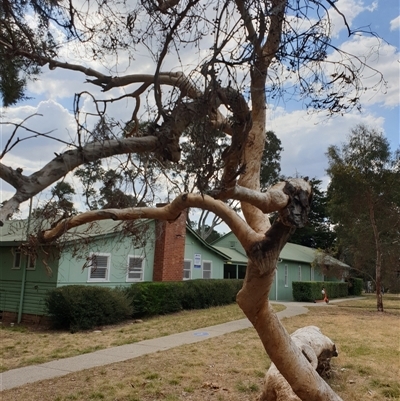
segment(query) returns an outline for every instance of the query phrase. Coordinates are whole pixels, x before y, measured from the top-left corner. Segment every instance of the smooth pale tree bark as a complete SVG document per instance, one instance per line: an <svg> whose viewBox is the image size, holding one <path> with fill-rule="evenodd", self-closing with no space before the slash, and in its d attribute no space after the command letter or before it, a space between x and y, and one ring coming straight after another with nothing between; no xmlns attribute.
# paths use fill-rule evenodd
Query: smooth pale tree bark
<svg viewBox="0 0 400 401"><path fill-rule="evenodd" d="M319 328L315 326L307 326L297 330L291 335L291 339L301 350L301 351L313 368L320 374L328 377L330 373L330 361L332 357L338 356L335 344L321 332ZM300 400L293 391L289 384L280 373L275 365L272 363L266 375L264 388L262 394L258 401L298 401Z"/></svg>

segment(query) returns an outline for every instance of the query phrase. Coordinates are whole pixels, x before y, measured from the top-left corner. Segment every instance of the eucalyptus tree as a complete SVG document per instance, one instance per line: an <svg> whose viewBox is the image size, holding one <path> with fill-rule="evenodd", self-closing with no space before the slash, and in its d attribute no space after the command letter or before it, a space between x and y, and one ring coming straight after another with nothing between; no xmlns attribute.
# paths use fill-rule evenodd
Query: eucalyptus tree
<svg viewBox="0 0 400 401"><path fill-rule="evenodd" d="M359 271L364 271L368 276L374 278L377 298L377 311L383 311L383 304L381 288L383 275L391 276L393 280L397 272L400 259L400 248L398 244L400 228L400 165L399 152L391 152L389 143L381 133L370 127L359 125L352 130L347 141L340 147L330 146L327 153L329 161L328 175L332 178L328 189L330 213L337 233L339 244L351 258L350 263ZM375 265L374 272L370 271L371 262Z"/></svg>
<svg viewBox="0 0 400 401"><path fill-rule="evenodd" d="M332 251L335 245L336 234L332 227L333 225L329 214L327 205L328 201L327 191L322 190L321 187L322 181L316 178L314 178L309 180L312 187L313 193L312 207L309 214L307 224L302 230L298 230L290 237L290 242L310 247L328 251Z"/></svg>
<svg viewBox="0 0 400 401"><path fill-rule="evenodd" d="M334 0L272 0L260 1L174 0L110 1L96 0L6 0L1 3L0 51L11 73L2 72L1 83L4 104L11 104L24 96L24 83L41 69L64 70L81 75L86 80L85 90L75 94L73 105L77 132L60 140L66 148L55 156L48 154L48 163L29 176L23 170L7 165L7 156L18 149L22 139L16 134L25 128L34 137L51 139L54 134L29 131L28 121L16 123L1 152L0 177L15 189L15 194L1 206L0 221L9 218L21 204L84 164L107 160L110 166L134 166L141 176L140 187L155 196L162 196L153 190L156 180L147 180L150 162L158 167L159 178L169 203L161 207L146 206L117 209L92 210L65 219L37 234L42 243L59 240L66 231L83 224L102 219L127 220L146 218L173 220L185 209L194 207L211 211L228 225L246 250L249 262L244 286L237 296L238 303L256 329L267 353L299 399L311 401L341 400L315 370L317 356L310 347L297 347L269 306L268 297L280 251L293 231L306 223L311 199L311 185L303 179L287 179L262 192L260 183L261 163L266 142L266 97L287 96L307 104L312 110L324 110L331 114L344 112L359 106L360 92L367 88L361 79L367 67L364 61L331 45L333 13L341 18L350 35L354 34ZM161 175L173 164L183 164L182 151L184 143L197 148L202 178L188 191L179 180L171 181L169 174ZM231 200L240 201L243 219L228 205ZM216 160L208 150L211 144L222 144ZM118 120L112 115L123 108L130 111ZM271 225L267 214L277 211L278 217ZM102 122L113 120L112 128L102 126ZM144 128L138 121L150 121ZM213 188L206 187L213 177Z"/></svg>

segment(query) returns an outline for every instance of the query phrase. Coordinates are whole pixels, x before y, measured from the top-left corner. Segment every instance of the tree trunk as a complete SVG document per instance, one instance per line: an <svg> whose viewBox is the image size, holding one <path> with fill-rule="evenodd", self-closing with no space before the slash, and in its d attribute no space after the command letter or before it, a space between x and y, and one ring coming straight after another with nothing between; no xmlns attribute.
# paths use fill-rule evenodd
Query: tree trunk
<svg viewBox="0 0 400 401"><path fill-rule="evenodd" d="M299 347L293 341L271 308L268 299L269 292L275 275L276 266L280 252L293 229L278 220L266 234L265 239L254 245L252 249L248 251L249 261L244 285L237 297L237 302L256 329L266 351L278 370L287 381L296 395L303 401L340 401L341 399L319 375L304 355Z"/></svg>
<svg viewBox="0 0 400 401"><path fill-rule="evenodd" d="M376 286L377 308L377 312L384 312L383 305L383 301L381 287L381 276L382 256L379 233L375 217L374 206L371 198L369 195L368 199L369 213L371 225L372 226L375 243L376 253Z"/></svg>
<svg viewBox="0 0 400 401"><path fill-rule="evenodd" d="M301 350L301 351L313 368L322 376L329 377L330 373L330 359L338 355L335 344L327 337L323 335L319 328L315 326L309 326L298 329L290 336L294 342ZM258 401L297 401L301 400L295 394L288 383L280 373L274 364L271 364L266 376L265 381L264 390Z"/></svg>

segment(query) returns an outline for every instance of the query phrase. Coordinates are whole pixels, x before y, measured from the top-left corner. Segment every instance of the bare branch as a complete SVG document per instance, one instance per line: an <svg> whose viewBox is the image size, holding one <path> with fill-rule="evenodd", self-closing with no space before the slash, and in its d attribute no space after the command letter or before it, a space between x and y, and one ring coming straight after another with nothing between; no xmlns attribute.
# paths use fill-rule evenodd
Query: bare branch
<svg viewBox="0 0 400 401"><path fill-rule="evenodd" d="M247 225L236 213L223 202L214 199L207 195L183 194L175 199L172 203L159 208L145 207L122 209L97 210L83 213L77 216L72 217L59 223L54 227L41 233L41 240L46 242L55 240L73 228L93 221L109 219L116 220L154 219L163 220L174 221L184 209L191 207L195 207L209 210L224 220L224 221L236 235L246 249L250 249L256 242L261 240L263 236L255 233Z"/></svg>

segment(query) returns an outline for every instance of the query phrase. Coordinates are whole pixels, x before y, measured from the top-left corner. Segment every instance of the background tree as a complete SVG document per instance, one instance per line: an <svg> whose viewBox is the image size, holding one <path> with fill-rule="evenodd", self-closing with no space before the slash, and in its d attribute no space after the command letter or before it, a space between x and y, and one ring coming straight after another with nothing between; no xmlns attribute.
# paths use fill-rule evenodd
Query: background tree
<svg viewBox="0 0 400 401"><path fill-rule="evenodd" d="M331 182L328 189L329 197L329 208L335 227L340 247L348 259L349 263L357 269L373 275L376 286L377 304L378 311L383 311L383 305L381 288L384 275L391 276L391 270L396 269L396 262L400 257L400 248L397 243L399 237L400 217L400 183L399 152L391 153L388 142L383 135L372 128L360 124L352 130L347 143L343 144L341 148L332 146L328 150L329 167L327 171L331 178ZM374 265L374 273L370 270Z"/></svg>
<svg viewBox="0 0 400 401"><path fill-rule="evenodd" d="M73 200L73 196L75 192L74 188L69 183L64 181L60 181L50 190L52 197L50 201L45 203L42 207L39 206L32 211L32 215L36 218L41 220L44 218L52 221L55 220L61 220L74 215L78 213L74 206Z"/></svg>
<svg viewBox="0 0 400 401"><path fill-rule="evenodd" d="M341 399L318 374L315 368L319 356L309 347L305 350L294 343L270 307L268 297L280 252L294 230L305 225L311 197L311 185L303 179L289 179L261 192L260 174L266 139L266 96L287 95L316 109L331 113L344 112L360 106L359 93L365 91L366 85L361 79L367 67L364 61L331 45L332 27L331 12L343 19L349 35L353 34L336 3L330 0L206 1L197 0L91 1L84 8L78 0L59 1L32 0L3 2L2 27L0 31L1 49L14 69L21 71L21 61L36 66L67 70L83 74L87 84L84 91L74 95L74 110L77 132L60 140L66 147L39 170L30 175L5 163L7 153L17 149L21 141L15 134L27 124L15 124L1 154L0 177L15 188L15 194L0 208L0 223L10 217L22 203L41 192L79 167L103 159L115 170L114 163L134 171L140 192L152 195L147 207L93 210L62 220L39 233L40 243L56 241L67 231L80 225L102 219L127 220L150 218L173 220L186 208L199 208L211 211L226 223L244 247L249 261L244 285L237 297L238 304L255 327L266 351L277 368L300 399L311 401L332 401ZM180 180L171 181L171 175L165 173L172 164L186 164L181 154L184 142L196 149L201 167L200 177L192 188L185 188ZM44 22L40 31L23 29L31 12L35 12ZM163 189L163 197L170 201L165 207L152 207L160 193L154 187ZM129 115L115 120L118 104L129 105ZM228 206L230 201L240 201L244 219ZM221 146L216 160L209 149L214 144ZM8 103L22 97L24 86L15 84L20 89ZM271 224L267 214L278 212L278 218ZM35 137L51 139L51 134L37 133ZM186 63L187 49L196 56ZM70 55L83 62L75 65ZM152 61L145 74L141 68ZM140 120L150 121L144 128ZM157 169L148 168L150 160ZM3 100L11 92L3 91ZM136 160L143 161L138 169ZM124 67L130 74L123 75Z"/></svg>
<svg viewBox="0 0 400 401"><path fill-rule="evenodd" d="M336 233L333 231L331 219L328 213L327 204L327 193L321 189L322 181L316 178L310 180L313 191L312 207L310 211L307 225L302 230L298 230L290 237L290 242L297 244L328 251L333 249L335 245Z"/></svg>
<svg viewBox="0 0 400 401"><path fill-rule="evenodd" d="M280 140L273 131L266 131L266 145L263 152L261 164L260 179L260 189L264 191L271 186L279 181L281 168L280 164L282 147ZM221 236L215 230L224 220L207 210L202 210L197 221L196 231L200 237L211 243ZM197 148L184 144L183 148L183 152L187 154L187 158L193 161L189 164L190 168L186 167L185 176L186 180L190 180L190 173L196 176L195 181L205 177L201 172L201 166L197 166L199 157ZM241 212L240 203L236 201L230 201L229 206L236 212ZM215 152L222 152L228 145L217 144L213 144L212 150L216 146ZM215 182L213 183L208 176L206 180L208 189L215 187ZM215 153L214 158L219 160L220 156ZM211 164L215 170L215 165Z"/></svg>

